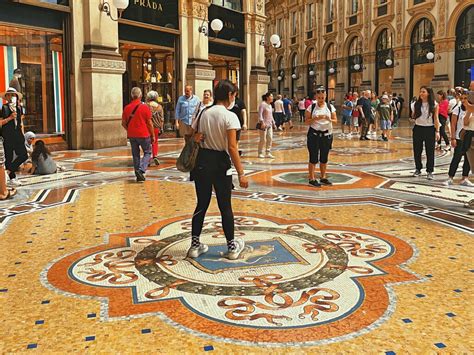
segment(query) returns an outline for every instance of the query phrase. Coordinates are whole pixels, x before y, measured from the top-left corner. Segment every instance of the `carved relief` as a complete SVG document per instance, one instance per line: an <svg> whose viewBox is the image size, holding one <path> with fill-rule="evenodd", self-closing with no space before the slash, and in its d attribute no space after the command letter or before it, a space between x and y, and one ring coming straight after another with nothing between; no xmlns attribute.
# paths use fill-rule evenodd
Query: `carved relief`
<svg viewBox="0 0 474 355"><path fill-rule="evenodd" d="M439 3L439 20L438 33L438 37L442 37L445 36L446 26L446 4L445 0L440 0Z"/></svg>
<svg viewBox="0 0 474 355"><path fill-rule="evenodd" d="M257 0L256 4L256 8L258 13L262 13L263 15L264 11L264 4L263 0Z"/></svg>
<svg viewBox="0 0 474 355"><path fill-rule="evenodd" d="M344 1L339 1L339 14L337 14L339 18L338 30L339 42L341 42L342 44L344 37L344 30L343 32L344 24L344 17L345 19L344 12Z"/></svg>
<svg viewBox="0 0 474 355"><path fill-rule="evenodd" d="M403 22L402 13L402 1L398 0L397 2L396 17L396 40L397 44L401 44L402 42L402 20Z"/></svg>
<svg viewBox="0 0 474 355"><path fill-rule="evenodd" d="M368 52L369 46L369 36L370 28L369 30L371 15L371 11L370 0L366 0L364 10L365 14L364 23L364 50Z"/></svg>
<svg viewBox="0 0 474 355"><path fill-rule="evenodd" d="M84 72L102 73L121 74L125 73L126 67L126 62L119 60L111 60L95 58L83 58L80 63L81 71Z"/></svg>
<svg viewBox="0 0 474 355"><path fill-rule="evenodd" d="M194 17L202 19L206 19L207 17L207 9L208 9L207 5L196 3L194 3L193 6L193 13L192 11L193 17Z"/></svg>

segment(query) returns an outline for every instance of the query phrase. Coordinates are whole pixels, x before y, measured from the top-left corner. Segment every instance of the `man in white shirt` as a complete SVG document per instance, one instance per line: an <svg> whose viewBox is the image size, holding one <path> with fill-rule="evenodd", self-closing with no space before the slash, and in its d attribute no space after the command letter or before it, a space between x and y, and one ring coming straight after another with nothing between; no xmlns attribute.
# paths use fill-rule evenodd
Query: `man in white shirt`
<svg viewBox="0 0 474 355"><path fill-rule="evenodd" d="M282 98L282 95L278 94L280 95L277 95L277 99L274 103L275 113L275 122L276 126L279 131L282 131L281 125L283 124L284 116L284 106Z"/></svg>

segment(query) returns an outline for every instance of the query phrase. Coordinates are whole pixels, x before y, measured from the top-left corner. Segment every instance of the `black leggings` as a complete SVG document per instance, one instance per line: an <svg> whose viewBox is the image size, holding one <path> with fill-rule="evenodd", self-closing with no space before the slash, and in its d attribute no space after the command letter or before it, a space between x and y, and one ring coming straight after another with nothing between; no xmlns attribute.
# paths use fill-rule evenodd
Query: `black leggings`
<svg viewBox="0 0 474 355"><path fill-rule="evenodd" d="M423 146L425 147L427 162L426 167L426 171L431 174L434 170L435 158L435 126L423 126L415 125L413 129L413 150L416 170L421 170L423 167L422 158Z"/></svg>
<svg viewBox="0 0 474 355"><path fill-rule="evenodd" d="M28 159L28 157L24 142L24 137L22 141L18 136L16 140L11 140L10 138L4 139L5 164L6 169L10 171L9 177L12 179L16 178L16 173L21 165ZM13 160L14 153L16 154L16 158Z"/></svg>
<svg viewBox="0 0 474 355"><path fill-rule="evenodd" d="M448 146L450 145L450 141L447 135L446 130L446 126L447 118L441 115L439 115L440 127L440 138L437 143L439 144L437 145L441 145L442 138L445 142L446 146Z"/></svg>
<svg viewBox="0 0 474 355"><path fill-rule="evenodd" d="M222 220L222 224L226 240L230 241L234 239L234 218L231 201L232 183L232 176L225 175L230 165L229 158L225 151L224 165L219 158L214 159L215 154L202 148L199 153L197 166L192 175L195 185L197 200L197 205L192 220L192 236L200 236L201 234L206 213L210 203L212 195L212 188L214 188ZM205 162L205 165L198 162L200 161Z"/></svg>

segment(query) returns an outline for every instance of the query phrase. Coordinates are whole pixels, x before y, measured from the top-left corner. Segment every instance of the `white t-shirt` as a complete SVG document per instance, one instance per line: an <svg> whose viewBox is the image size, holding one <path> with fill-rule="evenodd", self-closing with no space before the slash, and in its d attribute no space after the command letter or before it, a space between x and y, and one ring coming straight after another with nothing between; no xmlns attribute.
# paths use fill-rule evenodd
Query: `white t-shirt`
<svg viewBox="0 0 474 355"><path fill-rule="evenodd" d="M456 98L451 98L453 99L449 100L448 111L448 113L452 113L455 107L457 106L458 102Z"/></svg>
<svg viewBox="0 0 474 355"><path fill-rule="evenodd" d="M307 109L305 107L305 99L303 99L299 101L298 104L298 108L299 110L303 110Z"/></svg>
<svg viewBox="0 0 474 355"><path fill-rule="evenodd" d="M416 125L425 127L434 126L434 120L433 115L429 113L429 104L427 103L422 103L421 112L421 116L416 119L415 122ZM414 101L411 105L412 112L416 111L415 110L415 103ZM435 109L438 105L437 101L435 102Z"/></svg>
<svg viewBox="0 0 474 355"><path fill-rule="evenodd" d="M314 104L314 109L312 113L312 117L321 116L327 116L327 120L322 120L314 121L311 125L312 128L317 131L328 131L329 134L332 134L333 128L331 119L332 115L336 110L334 106L330 104L330 108L326 103L321 107L319 107L316 101L313 101L313 104L307 108L307 112L310 112Z"/></svg>
<svg viewBox="0 0 474 355"><path fill-rule="evenodd" d="M202 148L220 151L228 151L228 146L227 131L233 129L240 130L241 126L237 116L232 112L227 110L226 106L216 105L205 110L199 119L197 117L192 126L194 130L197 130L205 136L204 140L201 144Z"/></svg>
<svg viewBox="0 0 474 355"><path fill-rule="evenodd" d="M466 114L466 110L462 110L461 106L459 106L455 108L452 113L457 116L456 130L455 135L456 139L460 139L459 133L463 128L467 129L467 127L464 127L464 118Z"/></svg>
<svg viewBox="0 0 474 355"><path fill-rule="evenodd" d="M282 113L284 112L284 108L283 101L281 100L276 100L274 104L276 114L277 113Z"/></svg>

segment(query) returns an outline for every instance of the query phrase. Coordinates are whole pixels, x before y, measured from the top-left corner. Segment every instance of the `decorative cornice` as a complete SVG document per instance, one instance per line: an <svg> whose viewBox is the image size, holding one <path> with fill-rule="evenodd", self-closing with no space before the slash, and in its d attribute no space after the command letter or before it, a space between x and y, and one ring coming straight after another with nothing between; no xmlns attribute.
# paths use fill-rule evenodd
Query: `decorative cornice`
<svg viewBox="0 0 474 355"><path fill-rule="evenodd" d="M80 62L80 67L82 72L87 73L100 73L115 74L119 75L123 74L126 70L126 62L122 60L113 60L98 58L82 58Z"/></svg>

